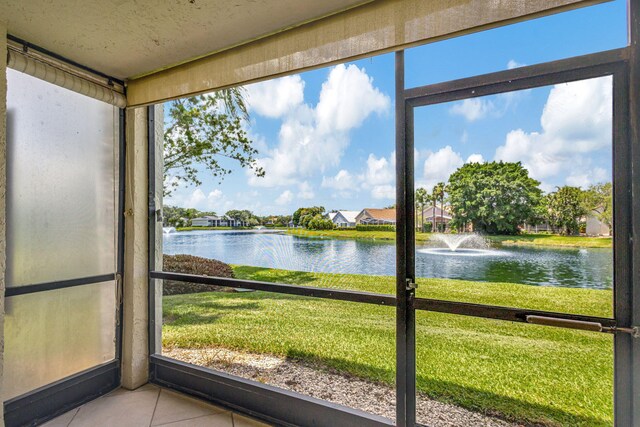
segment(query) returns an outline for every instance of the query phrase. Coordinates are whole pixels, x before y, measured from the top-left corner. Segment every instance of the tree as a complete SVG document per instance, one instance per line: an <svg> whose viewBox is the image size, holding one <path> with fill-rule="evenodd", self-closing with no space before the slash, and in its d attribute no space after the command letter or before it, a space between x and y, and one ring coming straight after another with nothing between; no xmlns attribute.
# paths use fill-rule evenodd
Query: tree
<svg viewBox="0 0 640 427"><path fill-rule="evenodd" d="M260 222L258 217L248 210L231 210L227 211L225 215L230 218L240 221L249 226L254 226L259 225Z"/></svg>
<svg viewBox="0 0 640 427"><path fill-rule="evenodd" d="M452 225L459 228L471 221L474 230L493 234L515 234L519 232L519 226L534 217L536 209L540 202L542 195L539 182L529 177L528 172L520 163L491 162L489 163L469 163L462 166L450 176L447 188L448 198L453 214Z"/></svg>
<svg viewBox="0 0 640 427"><path fill-rule="evenodd" d="M415 206L419 209L421 221L420 230L421 232L424 228L424 209L428 201L429 194L425 188L418 188L415 192Z"/></svg>
<svg viewBox="0 0 640 427"><path fill-rule="evenodd" d="M432 204L432 225L431 229L432 233L437 231L436 216L436 210L438 198L438 195L436 191L436 187L435 186L432 190L430 197L430 200Z"/></svg>
<svg viewBox="0 0 640 427"><path fill-rule="evenodd" d="M326 218L319 214L315 214L317 215L311 217L306 226L308 228L312 230L329 230L334 228L334 223L330 219Z"/></svg>
<svg viewBox="0 0 640 427"><path fill-rule="evenodd" d="M163 226L184 227L189 226L192 219L199 216L203 216L204 214L192 208L187 209L173 206L164 206L163 209ZM215 213L205 213L208 215L215 215Z"/></svg>
<svg viewBox="0 0 640 427"><path fill-rule="evenodd" d="M441 207L441 219L440 224L443 232L445 228L444 223L444 200L445 196L446 186L444 182L439 182L434 186L433 191L433 197L436 201L440 201ZM435 218L435 202L434 205L434 212L433 214Z"/></svg>
<svg viewBox="0 0 640 427"><path fill-rule="evenodd" d="M585 208L591 213L600 221L612 230L613 222L613 191L611 182L592 185L586 190L584 196Z"/></svg>
<svg viewBox="0 0 640 427"><path fill-rule="evenodd" d="M563 234L570 235L579 233L579 223L581 218L586 215L588 211L585 207L585 194L579 187L564 186L559 188L554 192L547 195L547 221L554 227L561 229Z"/></svg>
<svg viewBox="0 0 640 427"><path fill-rule="evenodd" d="M294 225L298 225L306 227L308 223L313 217L317 215L321 215L325 212L325 208L321 206L315 206L313 207L299 208L293 213L292 218Z"/></svg>
<svg viewBox="0 0 640 427"><path fill-rule="evenodd" d="M240 87L218 91L212 94L200 95L171 102L164 134L164 195L168 196L181 182L196 185L202 184L198 176L198 166L204 167L221 180L232 171L226 163L220 163L221 159L230 159L238 162L242 168L249 167L258 176L264 176L264 170L255 162L258 151L254 148L243 127L243 122L248 120L248 113L244 98L244 89Z"/></svg>

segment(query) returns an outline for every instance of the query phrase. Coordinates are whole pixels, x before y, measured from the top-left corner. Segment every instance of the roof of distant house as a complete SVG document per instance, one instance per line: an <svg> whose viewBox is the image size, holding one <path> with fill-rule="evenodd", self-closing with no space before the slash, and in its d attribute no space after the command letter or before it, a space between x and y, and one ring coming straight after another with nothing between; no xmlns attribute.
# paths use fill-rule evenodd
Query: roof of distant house
<svg viewBox="0 0 640 427"><path fill-rule="evenodd" d="M340 210L341 211L337 211L350 223L355 223L357 215L361 212L360 211Z"/></svg>
<svg viewBox="0 0 640 427"><path fill-rule="evenodd" d="M369 208L365 208L364 211L366 211L370 217L380 220L392 221L396 221L396 208L390 209L383 209Z"/></svg>

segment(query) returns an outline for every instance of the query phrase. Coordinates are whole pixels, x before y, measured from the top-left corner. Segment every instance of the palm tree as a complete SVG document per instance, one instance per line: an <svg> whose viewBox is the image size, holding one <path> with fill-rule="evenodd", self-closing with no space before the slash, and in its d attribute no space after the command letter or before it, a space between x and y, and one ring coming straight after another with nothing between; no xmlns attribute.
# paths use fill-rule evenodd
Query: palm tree
<svg viewBox="0 0 640 427"><path fill-rule="evenodd" d="M421 224L420 231L422 231L424 227L424 208L427 202L428 198L428 194L425 188L418 188L415 193L415 202L416 206L420 209Z"/></svg>
<svg viewBox="0 0 640 427"><path fill-rule="evenodd" d="M432 232L437 232L437 223L436 212L437 202L439 199L439 192L440 188L438 183L433 188L431 193L432 211Z"/></svg>
<svg viewBox="0 0 640 427"><path fill-rule="evenodd" d="M444 224L444 217L443 219L444 213L443 208L445 192L446 187L444 182L439 182L434 186L433 191L433 197L435 203L437 200L439 200L441 204L441 224ZM435 216L435 204L434 202L434 218ZM443 226L443 230L444 232L444 228Z"/></svg>

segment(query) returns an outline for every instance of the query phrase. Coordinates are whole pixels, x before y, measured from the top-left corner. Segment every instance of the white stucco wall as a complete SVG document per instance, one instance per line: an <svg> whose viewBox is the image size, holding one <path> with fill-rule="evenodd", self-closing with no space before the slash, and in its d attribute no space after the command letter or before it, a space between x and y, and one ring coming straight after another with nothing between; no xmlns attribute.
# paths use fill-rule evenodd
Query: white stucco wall
<svg viewBox="0 0 640 427"><path fill-rule="evenodd" d="M148 327L148 243L147 220L148 216L147 151L147 108L139 108L126 111L126 175L125 220L125 256L123 286L122 382L122 386L128 389L134 389L148 382L148 341L147 337Z"/></svg>
<svg viewBox="0 0 640 427"><path fill-rule="evenodd" d="M148 358L149 354L148 327L149 323L148 280L148 195L147 108L128 109L126 117L126 136L127 140L126 157L125 238L125 262L123 288L122 387L129 389L134 389L148 382ZM162 153L163 127L163 106L157 106L155 110L156 153ZM157 208L161 210L162 196L162 156L156 156L156 196ZM161 303L162 284L156 280L156 332L159 339L162 322ZM156 222L156 235L161 237L156 242L155 259L156 269L162 269L162 222ZM161 344L158 338L156 351L160 352Z"/></svg>

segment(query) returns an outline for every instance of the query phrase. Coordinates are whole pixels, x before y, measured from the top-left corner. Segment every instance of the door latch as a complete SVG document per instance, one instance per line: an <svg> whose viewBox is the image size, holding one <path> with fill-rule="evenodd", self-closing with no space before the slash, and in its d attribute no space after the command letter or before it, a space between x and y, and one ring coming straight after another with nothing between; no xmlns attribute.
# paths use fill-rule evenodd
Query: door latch
<svg viewBox="0 0 640 427"><path fill-rule="evenodd" d="M417 289L418 285L412 280L414 279L407 278L406 281L406 290L413 290Z"/></svg>

